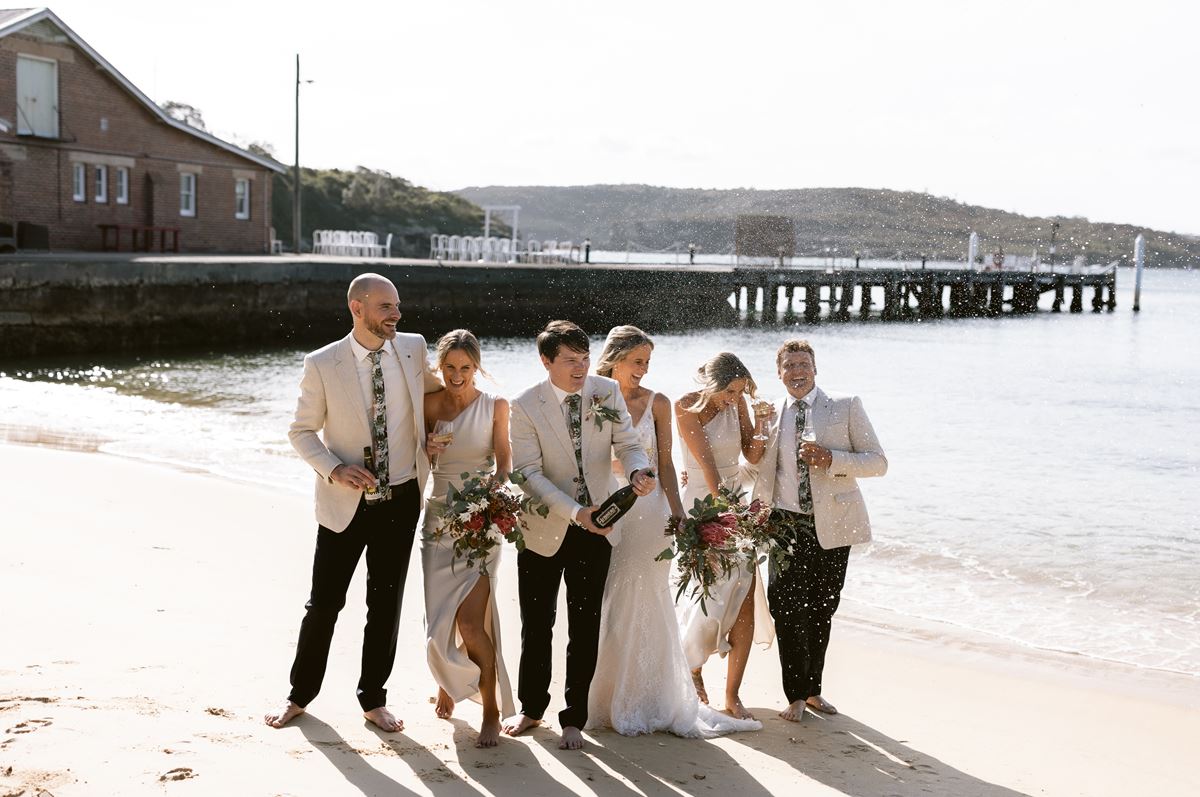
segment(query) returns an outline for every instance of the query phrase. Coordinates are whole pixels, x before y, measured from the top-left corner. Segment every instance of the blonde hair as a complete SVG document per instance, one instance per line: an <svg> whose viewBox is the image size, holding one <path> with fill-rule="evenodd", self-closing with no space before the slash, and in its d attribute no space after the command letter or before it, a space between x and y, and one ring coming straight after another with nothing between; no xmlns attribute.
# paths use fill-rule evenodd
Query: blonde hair
<svg viewBox="0 0 1200 797"><path fill-rule="evenodd" d="M697 413L701 412L715 395L727 389L731 383L739 379L746 379L745 393L752 398L756 397L757 386L748 369L734 353L722 352L707 360L697 371L697 380L701 387L698 399L687 411Z"/></svg>
<svg viewBox="0 0 1200 797"><path fill-rule="evenodd" d="M443 335L435 345L435 361L434 370L441 371L446 358L451 351L462 351L467 355L474 365L477 371L485 376L490 376L483 368L481 362L481 349L478 339L469 329L456 329Z"/></svg>
<svg viewBox="0 0 1200 797"><path fill-rule="evenodd" d="M639 328L631 325L625 325L612 328L609 332L595 372L600 376L611 377L615 365L622 360L634 349L644 345L649 345L653 350L654 344L647 334Z"/></svg>

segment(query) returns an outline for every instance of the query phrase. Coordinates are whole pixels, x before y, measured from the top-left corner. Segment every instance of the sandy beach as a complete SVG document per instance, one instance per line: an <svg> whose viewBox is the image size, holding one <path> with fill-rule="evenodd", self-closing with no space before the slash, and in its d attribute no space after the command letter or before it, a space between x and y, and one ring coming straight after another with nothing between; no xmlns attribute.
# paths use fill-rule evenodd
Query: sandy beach
<svg viewBox="0 0 1200 797"><path fill-rule="evenodd" d="M324 688L307 715L281 731L264 726L261 716L287 693L287 672L307 591L315 526L307 497L102 454L0 444L4 525L0 580L0 797L47 795L540 795L544 794L663 795L1188 795L1200 794L1200 773L1190 764L1200 733L1200 690L1195 678L1043 652L891 616L844 610L837 619L827 667L825 695L843 711L832 719L810 714L801 725L780 720L779 665L775 649L753 652L742 698L765 724L763 731L706 741L593 733L584 752L559 752L554 734L542 730L485 751L472 746L480 711L474 704L460 705L453 721L435 719L431 699L436 690L424 664L419 557L413 556L388 702L407 725L401 734L383 734L362 720L354 695L363 612L361 567L338 626ZM513 556L502 563L500 595L508 665L515 677L520 638ZM725 666L714 658L705 670L711 693L719 693ZM557 671L561 675L563 633L558 634Z"/></svg>

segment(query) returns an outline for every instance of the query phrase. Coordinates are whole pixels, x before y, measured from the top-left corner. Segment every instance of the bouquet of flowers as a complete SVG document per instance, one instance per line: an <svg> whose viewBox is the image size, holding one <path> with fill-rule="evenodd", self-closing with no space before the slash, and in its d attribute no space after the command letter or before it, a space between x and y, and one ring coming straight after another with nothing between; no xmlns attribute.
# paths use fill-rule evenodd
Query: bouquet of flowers
<svg viewBox="0 0 1200 797"><path fill-rule="evenodd" d="M658 555L656 561L675 559L678 573L676 601L691 586L690 598L699 601L702 612L707 613L705 601L711 598L710 587L719 580L727 578L735 568L744 567L752 570L760 560L759 548L763 540L771 539L770 509L758 501L747 505L742 502L742 495L723 487L717 494L698 499L686 518L671 517L664 534L672 538L672 545Z"/></svg>
<svg viewBox="0 0 1200 797"><path fill-rule="evenodd" d="M520 484L525 478L522 474L514 472L506 480L494 473L479 471L473 476L467 472L460 475L463 481L461 488L449 487L446 499L446 505L429 536L430 540L437 541L448 534L452 542L455 560L464 559L467 567L477 567L483 575L488 576L487 560L490 553L496 546L505 541L513 543L519 552L525 548L523 514L532 511L545 518L548 514L549 507L528 497L522 498L509 487L509 483Z"/></svg>

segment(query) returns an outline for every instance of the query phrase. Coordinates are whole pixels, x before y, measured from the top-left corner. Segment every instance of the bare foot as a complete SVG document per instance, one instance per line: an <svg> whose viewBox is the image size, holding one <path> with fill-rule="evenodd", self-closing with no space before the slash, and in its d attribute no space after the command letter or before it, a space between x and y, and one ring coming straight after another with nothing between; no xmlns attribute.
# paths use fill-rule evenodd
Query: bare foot
<svg viewBox="0 0 1200 797"><path fill-rule="evenodd" d="M485 716L481 725L480 732L475 745L478 748L491 748L497 746L501 727L499 715L489 717Z"/></svg>
<svg viewBox="0 0 1200 797"><path fill-rule="evenodd" d="M706 705L709 703L708 697L706 691L702 676L702 668L697 668L691 672L693 682L699 700Z"/></svg>
<svg viewBox="0 0 1200 797"><path fill-rule="evenodd" d="M786 720L794 722L800 722L805 712L805 708L806 704L804 700L797 700L789 705L788 707L779 713L780 717Z"/></svg>
<svg viewBox="0 0 1200 797"><path fill-rule="evenodd" d="M439 688L435 710L436 716L442 719L448 719L452 716L455 706L455 701L443 689Z"/></svg>
<svg viewBox="0 0 1200 797"><path fill-rule="evenodd" d="M833 715L838 713L837 709L820 695L815 695L808 698L806 702L808 706L816 711L826 714Z"/></svg>
<svg viewBox="0 0 1200 797"><path fill-rule="evenodd" d="M579 729L571 726L565 726L562 731L562 736L559 745L559 749L570 750L580 750L584 745L584 740Z"/></svg>
<svg viewBox="0 0 1200 797"><path fill-rule="evenodd" d="M502 729L505 734L512 736L517 736L534 727L542 725L542 720L531 718L523 714L507 719L503 724Z"/></svg>
<svg viewBox="0 0 1200 797"><path fill-rule="evenodd" d="M739 697L735 695L732 698L727 696L726 701L725 713L736 718L746 720L754 720L753 716L745 707Z"/></svg>
<svg viewBox="0 0 1200 797"><path fill-rule="evenodd" d="M397 719L385 706L383 706L364 712L363 717L387 733L402 731L404 726L403 722Z"/></svg>
<svg viewBox="0 0 1200 797"><path fill-rule="evenodd" d="M304 708L290 701L288 701L284 707L277 711L269 713L264 716L265 723L274 728L282 728L292 720L306 712Z"/></svg>

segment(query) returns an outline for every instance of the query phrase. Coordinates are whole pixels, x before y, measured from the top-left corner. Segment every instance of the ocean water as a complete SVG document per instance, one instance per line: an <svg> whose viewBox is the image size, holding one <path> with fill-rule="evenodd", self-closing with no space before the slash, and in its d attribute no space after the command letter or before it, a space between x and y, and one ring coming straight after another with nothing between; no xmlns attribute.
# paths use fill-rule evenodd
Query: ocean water
<svg viewBox="0 0 1200 797"><path fill-rule="evenodd" d="M724 349L741 355L769 399L783 396L774 372L774 350L786 336L807 337L816 348L820 386L861 395L890 460L888 476L862 481L877 539L853 555L842 610L860 606L947 623L1025 645L1200 676L1200 359L1193 351L1200 329L1200 273L1173 271L1146 274L1140 314L1131 313L1133 273L1121 270L1117 312L887 324L881 322L717 329L659 336L647 385L674 397L693 388L693 370L708 356ZM286 440L304 351L284 349L145 360L98 358L0 367L0 440L55 442L200 469L308 495L312 475ZM484 388L508 396L544 376L531 339L483 339L485 366L497 379ZM596 329L593 356L598 356L604 331Z"/></svg>

